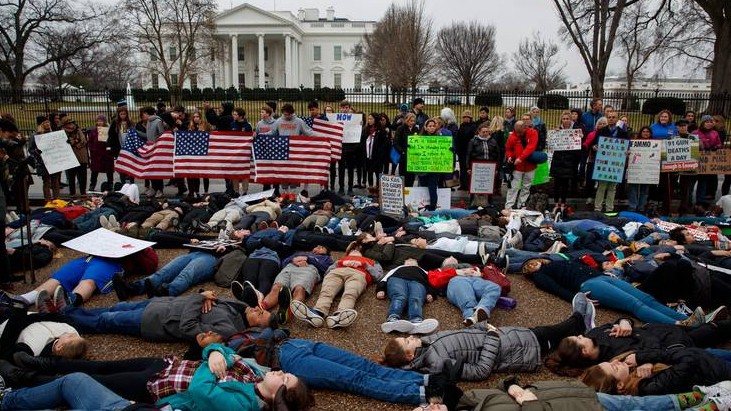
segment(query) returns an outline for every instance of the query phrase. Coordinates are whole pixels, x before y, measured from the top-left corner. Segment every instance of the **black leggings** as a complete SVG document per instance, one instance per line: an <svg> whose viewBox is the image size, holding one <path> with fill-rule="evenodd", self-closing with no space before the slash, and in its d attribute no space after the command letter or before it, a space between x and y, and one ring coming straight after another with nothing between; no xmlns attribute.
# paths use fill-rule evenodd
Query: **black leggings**
<svg viewBox="0 0 731 411"><path fill-rule="evenodd" d="M542 355L546 354L553 349L557 348L561 340L566 337L581 335L587 331L582 314L574 312L569 318L560 323L552 325L535 327L530 329L538 340Z"/></svg>
<svg viewBox="0 0 731 411"><path fill-rule="evenodd" d="M266 295L270 292L275 278L278 274L280 270L279 264L272 260L261 258L248 258L244 263L241 269L239 277L239 281L250 281L254 286L258 290Z"/></svg>
<svg viewBox="0 0 731 411"><path fill-rule="evenodd" d="M87 185L87 168L88 164L84 163L76 167L67 170L68 181L69 185L69 193L72 195L76 195L76 184L78 181L78 186L81 194L83 195L86 194Z"/></svg>

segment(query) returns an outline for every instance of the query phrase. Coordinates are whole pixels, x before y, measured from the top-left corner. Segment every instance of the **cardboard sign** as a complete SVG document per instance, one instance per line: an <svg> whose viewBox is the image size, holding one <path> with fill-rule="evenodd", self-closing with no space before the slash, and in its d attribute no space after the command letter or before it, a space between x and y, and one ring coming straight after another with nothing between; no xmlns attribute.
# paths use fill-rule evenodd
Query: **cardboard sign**
<svg viewBox="0 0 731 411"><path fill-rule="evenodd" d="M448 136L408 136L407 163L407 172L426 173L452 173L454 169L454 155L451 150L452 146L452 138Z"/></svg>
<svg viewBox="0 0 731 411"><path fill-rule="evenodd" d="M600 137L599 140L594 168L592 177L594 180L618 183L623 182L625 168L630 140L618 138L606 137Z"/></svg>
<svg viewBox="0 0 731 411"><path fill-rule="evenodd" d="M583 133L581 129L563 129L559 130L549 130L547 136L547 148L551 151L567 151L580 150L582 141Z"/></svg>
<svg viewBox="0 0 731 411"><path fill-rule="evenodd" d="M274 195L274 189L264 191L260 192L238 197L238 201L239 200L248 204L249 203L258 200L271 197Z"/></svg>
<svg viewBox="0 0 731 411"><path fill-rule="evenodd" d="M363 121L363 114L347 113L332 113L327 115L329 121L333 122L337 122L343 125L343 136L342 143L360 143Z"/></svg>
<svg viewBox="0 0 731 411"><path fill-rule="evenodd" d="M427 187L408 187L404 189L404 200L406 205L413 209L419 209L431 204L430 203L430 199ZM438 196L437 203L437 208L442 209L451 209L451 189L447 188L440 188L436 191Z"/></svg>
<svg viewBox="0 0 731 411"><path fill-rule="evenodd" d="M109 127L98 126L97 128L98 134L98 141L101 142L106 142L108 141L109 131Z"/></svg>
<svg viewBox="0 0 731 411"><path fill-rule="evenodd" d="M61 244L64 246L86 254L100 257L115 258L119 258L127 256L144 249L153 246L154 242L145 241L122 235L103 228L101 228Z"/></svg>
<svg viewBox="0 0 731 411"><path fill-rule="evenodd" d="M36 135L35 138L36 145L41 152L41 156L45 167L49 174L53 174L62 171L77 167L80 165L78 160L71 147L68 143L68 139L64 130Z"/></svg>
<svg viewBox="0 0 731 411"><path fill-rule="evenodd" d="M382 174L380 178L380 183L379 192L381 213L384 214L401 218L403 214L404 196L404 183L402 177Z"/></svg>
<svg viewBox="0 0 731 411"><path fill-rule="evenodd" d="M731 149L725 148L714 151L704 151L700 152L700 157L699 161L698 174L712 174L716 175L721 174L731 174Z"/></svg>
<svg viewBox="0 0 731 411"><path fill-rule="evenodd" d="M627 182L630 184L659 184L660 179L661 157L662 144L660 140L632 140L630 146L630 154L627 163Z"/></svg>
<svg viewBox="0 0 731 411"><path fill-rule="evenodd" d="M497 162L480 161L476 161L471 164L470 179L470 187L469 192L472 194L494 194L495 180L497 172Z"/></svg>
<svg viewBox="0 0 731 411"><path fill-rule="evenodd" d="M698 169L698 160L700 155L699 150L699 142L696 140L676 137L668 140L663 140L662 158L661 172L668 172L691 171Z"/></svg>

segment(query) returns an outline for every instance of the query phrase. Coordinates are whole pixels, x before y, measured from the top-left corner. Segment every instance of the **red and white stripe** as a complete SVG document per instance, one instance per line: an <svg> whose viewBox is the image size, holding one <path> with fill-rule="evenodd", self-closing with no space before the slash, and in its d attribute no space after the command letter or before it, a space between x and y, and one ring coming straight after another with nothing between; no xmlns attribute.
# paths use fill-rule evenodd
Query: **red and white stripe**
<svg viewBox="0 0 731 411"><path fill-rule="evenodd" d="M327 184L329 175L329 166L331 159L331 138L316 136L289 136L289 160L258 160L254 157L254 181L263 184L286 182L305 184L311 183L316 184Z"/></svg>
<svg viewBox="0 0 731 411"><path fill-rule="evenodd" d="M249 179L251 171L251 148L253 137L253 133L230 131L209 131L208 155L204 156L186 155L176 155L174 159L174 167L175 177L198 178L224 178L245 180Z"/></svg>
<svg viewBox="0 0 731 411"><path fill-rule="evenodd" d="M173 165L174 141L174 136L171 132L166 131L153 143L147 143L137 150L141 157L136 156L124 150L121 151L115 165L115 170L136 178L155 179L169 178L173 177L174 168Z"/></svg>
<svg viewBox="0 0 731 411"><path fill-rule="evenodd" d="M330 138L331 150L331 159L339 161L342 156L342 147L343 131L344 129L342 124L316 118L313 121L313 130L317 136L324 136Z"/></svg>

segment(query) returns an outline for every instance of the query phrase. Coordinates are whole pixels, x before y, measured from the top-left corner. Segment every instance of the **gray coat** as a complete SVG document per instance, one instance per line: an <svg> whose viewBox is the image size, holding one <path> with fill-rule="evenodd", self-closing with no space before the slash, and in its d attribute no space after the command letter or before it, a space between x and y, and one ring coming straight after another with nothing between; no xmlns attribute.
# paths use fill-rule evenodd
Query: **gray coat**
<svg viewBox="0 0 731 411"><path fill-rule="evenodd" d="M161 118L157 115L153 115L149 117L146 126L146 136L148 142L155 142L158 138L165 130L165 125Z"/></svg>
<svg viewBox="0 0 731 411"><path fill-rule="evenodd" d="M176 341L183 340L194 341L198 333L209 331L217 332L226 338L245 329L243 316L246 305L237 301L226 299L219 299L210 311L202 314L202 305L205 298L200 294L194 294L189 296L153 298L144 310L142 315L141 330L142 338L152 341Z"/></svg>
<svg viewBox="0 0 731 411"><path fill-rule="evenodd" d="M482 324L466 329L442 332L422 338L422 347L417 348L416 356L406 368L429 373L438 373L442 371L445 359L451 360L455 366L462 368L461 376L462 380L485 380L494 372L535 372L540 365L540 347L534 334L528 328L508 327L499 328L497 332L486 330Z"/></svg>

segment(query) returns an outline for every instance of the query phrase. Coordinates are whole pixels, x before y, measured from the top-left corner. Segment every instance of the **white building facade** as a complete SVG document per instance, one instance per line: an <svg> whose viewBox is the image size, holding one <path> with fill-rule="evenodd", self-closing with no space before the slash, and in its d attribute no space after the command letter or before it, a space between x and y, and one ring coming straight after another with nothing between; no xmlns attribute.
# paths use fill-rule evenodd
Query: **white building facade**
<svg viewBox="0 0 731 411"><path fill-rule="evenodd" d="M184 88L277 88L313 88L324 87L349 89L364 87L355 51L362 42L365 35L374 29L375 21L355 21L335 17L335 10L331 7L327 9L324 17L320 17L319 9L300 9L295 16L291 11L266 11L246 3L240 6L222 12L215 17L215 36L219 40L217 44L200 46L215 48L214 56L205 70L197 72L195 78L185 79ZM144 82L149 87L164 86L162 79L152 74L152 79Z"/></svg>

